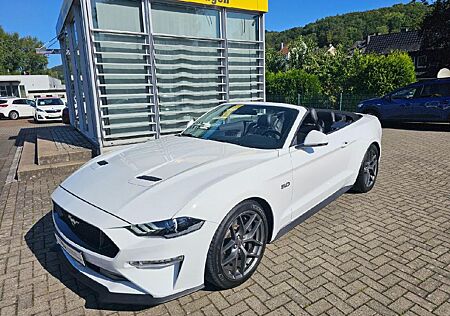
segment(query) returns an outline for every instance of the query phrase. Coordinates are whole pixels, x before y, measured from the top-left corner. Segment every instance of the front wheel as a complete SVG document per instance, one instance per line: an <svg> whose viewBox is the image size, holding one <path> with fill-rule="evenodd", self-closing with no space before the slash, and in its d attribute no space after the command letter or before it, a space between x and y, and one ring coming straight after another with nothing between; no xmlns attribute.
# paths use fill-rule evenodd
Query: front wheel
<svg viewBox="0 0 450 316"><path fill-rule="evenodd" d="M214 236L209 249L206 265L205 278L208 282L219 289L228 289L236 287L245 282L254 273L262 258L266 247L268 232L268 228L267 219L263 210L257 202L253 201L245 201L234 207L221 223Z"/></svg>
<svg viewBox="0 0 450 316"><path fill-rule="evenodd" d="M352 189L353 191L361 193L365 193L370 191L374 186L377 178L379 166L379 151L376 145L372 144L367 151L365 155L359 171L358 177Z"/></svg>

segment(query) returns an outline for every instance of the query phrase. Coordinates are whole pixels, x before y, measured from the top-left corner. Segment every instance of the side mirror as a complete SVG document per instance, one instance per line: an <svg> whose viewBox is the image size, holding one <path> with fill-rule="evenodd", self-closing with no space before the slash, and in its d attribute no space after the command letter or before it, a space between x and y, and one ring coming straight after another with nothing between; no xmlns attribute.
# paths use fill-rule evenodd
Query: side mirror
<svg viewBox="0 0 450 316"><path fill-rule="evenodd" d="M186 128L188 128L192 126L195 122L194 118L193 120L192 118L187 124Z"/></svg>
<svg viewBox="0 0 450 316"><path fill-rule="evenodd" d="M298 147L301 148L316 147L320 147L328 145L328 139L327 135L321 132L314 130L310 132L309 132L306 137L304 143L299 145Z"/></svg>

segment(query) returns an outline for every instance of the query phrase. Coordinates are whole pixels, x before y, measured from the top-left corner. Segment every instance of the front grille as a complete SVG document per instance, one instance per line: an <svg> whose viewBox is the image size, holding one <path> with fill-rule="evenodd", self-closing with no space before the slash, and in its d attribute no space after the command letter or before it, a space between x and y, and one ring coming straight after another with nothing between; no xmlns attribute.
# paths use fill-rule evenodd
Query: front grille
<svg viewBox="0 0 450 316"><path fill-rule="evenodd" d="M119 251L118 247L113 243L111 239L98 228L88 223L69 213L54 202L54 213L57 215L56 218L63 222L63 224L56 221L59 228L65 236L75 243L87 249L113 259Z"/></svg>
<svg viewBox="0 0 450 316"><path fill-rule="evenodd" d="M46 113L58 113L62 111L59 110L45 110Z"/></svg>

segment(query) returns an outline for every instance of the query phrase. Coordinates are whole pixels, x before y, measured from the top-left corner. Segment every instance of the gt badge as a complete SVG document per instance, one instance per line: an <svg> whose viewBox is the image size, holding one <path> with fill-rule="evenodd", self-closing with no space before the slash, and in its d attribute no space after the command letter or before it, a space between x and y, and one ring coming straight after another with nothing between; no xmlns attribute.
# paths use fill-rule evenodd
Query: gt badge
<svg viewBox="0 0 450 316"><path fill-rule="evenodd" d="M288 188L290 186L290 182L288 182L283 184L282 183L281 188L282 190Z"/></svg>

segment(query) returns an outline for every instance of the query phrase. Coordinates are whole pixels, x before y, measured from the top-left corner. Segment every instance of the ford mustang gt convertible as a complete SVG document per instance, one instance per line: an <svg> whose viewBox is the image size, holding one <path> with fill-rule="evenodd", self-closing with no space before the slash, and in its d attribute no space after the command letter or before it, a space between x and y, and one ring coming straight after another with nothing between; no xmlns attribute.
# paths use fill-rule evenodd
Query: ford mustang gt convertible
<svg viewBox="0 0 450 316"><path fill-rule="evenodd" d="M125 148L97 157L85 165L61 184L52 195L55 233L61 259L80 280L97 291L102 302L129 303L148 305L158 304L200 289L206 285L216 289L229 289L242 284L254 273L264 254L265 247L348 190L365 193L372 189L377 178L382 134L379 121L375 116L328 110L318 110L283 104L268 103L223 104L202 116L181 133Z"/></svg>

